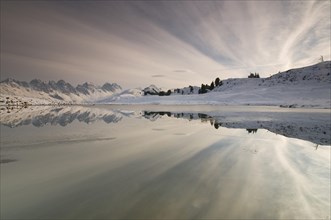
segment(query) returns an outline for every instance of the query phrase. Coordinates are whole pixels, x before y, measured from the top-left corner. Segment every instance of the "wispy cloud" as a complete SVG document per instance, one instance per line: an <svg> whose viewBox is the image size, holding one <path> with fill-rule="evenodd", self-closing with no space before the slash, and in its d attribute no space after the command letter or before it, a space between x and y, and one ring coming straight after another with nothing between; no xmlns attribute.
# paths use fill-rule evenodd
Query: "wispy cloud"
<svg viewBox="0 0 331 220"><path fill-rule="evenodd" d="M93 81L97 82L110 81L118 82L125 87L145 86L151 83L170 88L207 82L216 77L245 77L251 71L260 72L262 76L268 76L279 71L314 63L322 54L325 59L330 59L330 1L231 1L201 2L197 1L143 2L110 2L106 1L88 2L65 1L55 2L37 2L7 1L1 3L1 78L10 77L28 80L32 78L53 79L63 78L72 82Z"/></svg>
<svg viewBox="0 0 331 220"><path fill-rule="evenodd" d="M194 73L194 72L188 69L176 69L178 70L174 70L173 72L180 73Z"/></svg>
<svg viewBox="0 0 331 220"><path fill-rule="evenodd" d="M152 75L152 77L160 78L161 77L165 77L165 75L157 74L156 75Z"/></svg>

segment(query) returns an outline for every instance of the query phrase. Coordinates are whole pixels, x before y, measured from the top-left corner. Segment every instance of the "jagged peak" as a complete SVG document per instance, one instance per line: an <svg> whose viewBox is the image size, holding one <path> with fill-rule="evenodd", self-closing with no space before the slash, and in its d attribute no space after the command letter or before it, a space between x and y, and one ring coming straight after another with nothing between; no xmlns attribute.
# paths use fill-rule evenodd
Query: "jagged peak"
<svg viewBox="0 0 331 220"><path fill-rule="evenodd" d="M1 83L6 83L15 82L16 80L12 78L8 78L3 80L0 82Z"/></svg>
<svg viewBox="0 0 331 220"><path fill-rule="evenodd" d="M108 83L108 82L104 84L101 88L104 90L111 91L120 90L122 89L121 86L117 85L119 84L113 83Z"/></svg>
<svg viewBox="0 0 331 220"><path fill-rule="evenodd" d="M91 82L85 82L82 84L78 84L77 86L86 88L97 87Z"/></svg>
<svg viewBox="0 0 331 220"><path fill-rule="evenodd" d="M43 81L39 79L32 79L30 82L30 84L34 84L38 83L41 84L39 83L47 84L47 82L45 81Z"/></svg>
<svg viewBox="0 0 331 220"><path fill-rule="evenodd" d="M151 86L146 87L143 89L144 91L147 90L154 90L158 91L161 89L159 88L153 84L149 85Z"/></svg>
<svg viewBox="0 0 331 220"><path fill-rule="evenodd" d="M58 84L67 84L67 82L65 80L61 79L62 80L58 80L57 83Z"/></svg>

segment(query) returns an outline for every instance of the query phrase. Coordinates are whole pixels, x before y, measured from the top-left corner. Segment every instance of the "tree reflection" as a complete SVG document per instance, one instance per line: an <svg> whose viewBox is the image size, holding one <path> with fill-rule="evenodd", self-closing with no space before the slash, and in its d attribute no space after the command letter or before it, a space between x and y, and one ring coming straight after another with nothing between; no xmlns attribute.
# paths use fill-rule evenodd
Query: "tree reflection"
<svg viewBox="0 0 331 220"><path fill-rule="evenodd" d="M117 109L88 107L82 106L62 106L60 107L34 107L30 109L19 109L8 114L5 107L0 113L0 121L2 125L10 127L16 127L31 124L36 127L42 127L49 124L54 125L66 126L76 121L83 122L89 124L98 121L103 121L108 124L120 122L123 117L128 117L143 118L154 121L164 117L186 119L190 121L195 120L199 120L203 123L209 123L214 129L218 129L222 127L238 129L245 129L250 134L256 134L258 129L264 129L277 134L309 141L318 145L330 145L331 141L330 120L325 120L325 116L312 113L280 114L270 114L264 113L262 120L260 112L255 112L254 114L245 112L233 114L232 112L213 112L209 113L193 112L149 111L129 111Z"/></svg>

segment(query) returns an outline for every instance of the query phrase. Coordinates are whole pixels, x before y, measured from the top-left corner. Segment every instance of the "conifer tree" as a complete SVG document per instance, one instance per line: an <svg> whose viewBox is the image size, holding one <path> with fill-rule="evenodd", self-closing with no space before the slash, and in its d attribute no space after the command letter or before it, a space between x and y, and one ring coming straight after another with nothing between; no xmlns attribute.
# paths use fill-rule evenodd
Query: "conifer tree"
<svg viewBox="0 0 331 220"><path fill-rule="evenodd" d="M213 90L214 88L214 82L212 82L210 86L210 90Z"/></svg>
<svg viewBox="0 0 331 220"><path fill-rule="evenodd" d="M220 79L217 77L215 80L215 86L218 87L220 82Z"/></svg>

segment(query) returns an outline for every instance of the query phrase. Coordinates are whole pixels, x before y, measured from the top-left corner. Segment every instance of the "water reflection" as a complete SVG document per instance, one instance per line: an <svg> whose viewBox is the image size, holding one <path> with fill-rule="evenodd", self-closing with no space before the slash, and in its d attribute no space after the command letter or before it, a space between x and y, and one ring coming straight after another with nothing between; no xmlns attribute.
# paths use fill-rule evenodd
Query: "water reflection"
<svg viewBox="0 0 331 220"><path fill-rule="evenodd" d="M0 191L1 219L324 219L330 216L330 146L322 146L316 151L312 143L275 134L265 129L268 125L270 130L285 127L291 122L295 129L299 124L303 130L330 124L325 113L255 112L237 112L233 109L204 110L184 109L174 109L167 111L155 107L144 106L142 110L137 107L77 107L23 109L17 114L1 114L1 129L1 166Z"/></svg>
<svg viewBox="0 0 331 220"><path fill-rule="evenodd" d="M250 128L246 129L248 132L249 133L253 133L251 134L257 133L258 129L248 129Z"/></svg>
<svg viewBox="0 0 331 220"><path fill-rule="evenodd" d="M10 127L16 127L24 125L29 125L31 124L36 127L42 127L48 124L53 125L67 126L69 124L77 120L88 124L97 121L101 120L107 123L116 123L122 120L123 116L127 117L130 116L126 113L123 113L119 111L105 110L101 110L97 108L88 108L79 106L67 107L59 107L55 108L45 106L47 107L33 107L26 109L21 108L16 110L15 112L11 112L8 114L1 112L1 117L0 122L4 125Z"/></svg>
<svg viewBox="0 0 331 220"><path fill-rule="evenodd" d="M128 117L145 118L151 121L164 117L168 117L181 118L191 120L199 120L204 123L209 122L216 130L220 127L233 128L239 128L246 129L248 133L254 134L259 129L265 129L271 132L285 136L309 141L319 145L331 145L331 121L329 112L294 112L269 112L265 113L257 112L241 112L236 114L230 111L214 111L205 113L195 112L157 111L135 110L126 110L131 107L126 106L119 108L102 108L92 107L72 106L70 107L59 107L55 108L49 107L34 107L34 109L20 109L16 112L7 113L1 112L0 124L10 127L16 127L31 124L36 127L42 127L49 124L54 125L66 126L75 121L83 122L89 124L98 121L102 121L106 123L118 123L124 118Z"/></svg>
<svg viewBox="0 0 331 220"><path fill-rule="evenodd" d="M283 135L283 136L305 140L315 143L318 145L330 145L331 141L331 121L330 116L328 113L320 115L319 113L304 114L296 113L295 115L291 114L285 116L282 114L280 119L278 114L272 114L268 120L263 119L258 115L254 117L247 118L239 117L240 116L234 117L233 116L227 117L227 113L222 112L218 114L214 112L210 115L204 113L174 112L163 112L165 111L158 112L144 111L144 117L146 118L155 120L161 116L165 116L179 118L184 118L190 120L195 120L199 119L203 122L209 122L216 130L220 127L233 128L239 128L246 129L248 133L256 133L258 129L265 129L274 133ZM324 121L320 119L324 117ZM245 113L241 113L245 116Z"/></svg>
<svg viewBox="0 0 331 220"><path fill-rule="evenodd" d="M3 158L5 159L0 159L0 163L9 163L17 161L18 160L12 159L7 159Z"/></svg>

